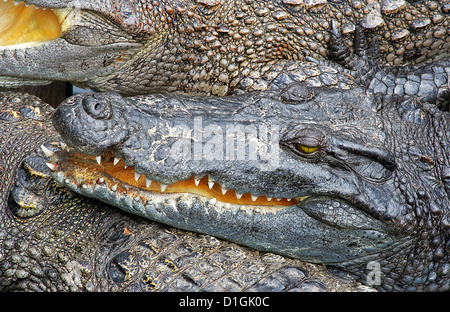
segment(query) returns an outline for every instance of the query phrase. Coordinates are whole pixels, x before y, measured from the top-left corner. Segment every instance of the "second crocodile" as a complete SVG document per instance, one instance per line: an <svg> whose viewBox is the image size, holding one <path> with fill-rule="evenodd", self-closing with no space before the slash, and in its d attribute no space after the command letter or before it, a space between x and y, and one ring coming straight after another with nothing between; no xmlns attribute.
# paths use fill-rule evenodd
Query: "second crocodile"
<svg viewBox="0 0 450 312"><path fill-rule="evenodd" d="M450 49L449 22L450 2L446 1L367 0L349 1L322 0L244 1L167 0L161 1L139 0L125 1L121 0L81 1L59 0L30 0L19 2L9 0L0 2L1 22L4 27L0 32L0 87L27 84L44 84L54 80L70 81L78 85L101 91L113 91L125 94L145 94L151 92L182 91L188 93L221 95L232 94L239 91L264 90L274 85L274 80L282 80L281 74L291 73L298 81L308 77L312 86L335 83L335 79L320 79L321 71L300 64L311 58L319 60L328 58L329 22L335 19L349 44L359 24L365 29L371 39L375 36L380 37L381 65L403 65L439 60L449 56Z"/></svg>

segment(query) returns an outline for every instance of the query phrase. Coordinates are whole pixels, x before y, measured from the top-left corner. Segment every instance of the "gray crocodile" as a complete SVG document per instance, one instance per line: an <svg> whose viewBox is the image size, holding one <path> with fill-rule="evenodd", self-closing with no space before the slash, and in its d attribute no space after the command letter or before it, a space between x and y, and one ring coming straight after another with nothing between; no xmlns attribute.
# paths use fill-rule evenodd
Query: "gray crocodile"
<svg viewBox="0 0 450 312"><path fill-rule="evenodd" d="M160 1L138 0L128 1L106 0L93 1L79 0L26 0L16 5L13 0L0 1L4 29L0 34L0 86L16 86L26 84L44 84L55 80L70 81L80 86L102 91L115 91L124 94L142 94L154 92L182 91L188 93L223 95L252 90L264 90L274 86L281 80L280 73L289 73L299 81L306 80L312 86L336 83L336 79L320 79L319 75L325 71L334 71L326 67L322 70L305 66L302 62L312 59L322 60L328 57L329 25L331 20L336 20L346 42L350 44L359 24L371 38L379 36L381 56L380 65L406 65L438 60L448 57L450 49L449 23L450 1L364 0L350 1L330 0L230 1L210 0ZM21 23L13 22L21 18Z"/></svg>
<svg viewBox="0 0 450 312"><path fill-rule="evenodd" d="M180 230L137 217L95 200L69 192L54 182L46 165L40 145L45 143L47 147L59 145L62 140L51 124L53 109L34 96L15 93L0 93L0 237L0 290L5 291L235 291L373 291L373 289L358 283L350 276L344 272L269 253L260 252L209 236ZM170 300L164 306L178 305Z"/></svg>
<svg viewBox="0 0 450 312"><path fill-rule="evenodd" d="M377 287L384 290L449 290L450 192L449 113L413 98L375 96L365 89L356 88L348 90L308 87L294 83L282 91L255 93L223 98L189 97L178 95L152 95L126 98L114 93L89 93L70 98L58 108L53 116L54 125L70 148L57 151L45 147L54 179L74 192L103 201L137 215L183 229L212 235L260 250L312 262L335 266L349 271L363 279L367 277L365 270L369 262L379 267L382 273L381 281Z"/></svg>

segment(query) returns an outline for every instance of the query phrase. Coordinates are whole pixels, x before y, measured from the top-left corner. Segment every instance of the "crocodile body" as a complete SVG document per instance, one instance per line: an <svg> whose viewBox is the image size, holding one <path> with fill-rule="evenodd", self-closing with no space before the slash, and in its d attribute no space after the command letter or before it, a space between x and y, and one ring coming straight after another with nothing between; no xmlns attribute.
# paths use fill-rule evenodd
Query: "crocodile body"
<svg viewBox="0 0 450 312"><path fill-rule="evenodd" d="M299 81L309 79L309 85L317 86L319 71L305 68L301 63L309 59L323 60L328 54L330 21L335 19L348 44L359 24L365 29L369 37L379 36L382 65L397 65L436 61L448 57L450 48L449 23L450 2L446 1L416 1L396 0L374 1L332 1L322 0L288 1L218 1L189 0L183 1L112 1L30 0L26 3L46 8L69 8L61 11L53 10L61 21L61 36L52 40L16 45L14 40L3 39L0 56L0 80L4 86L45 83L50 80L67 80L79 85L103 91L113 91L125 94L142 94L152 92L182 91L189 93L223 95L244 91L271 89L279 79L278 74L289 72ZM335 84L337 80L331 79L319 83Z"/></svg>
<svg viewBox="0 0 450 312"><path fill-rule="evenodd" d="M448 290L450 206L449 169L449 114L438 110L434 105L420 103L417 99L392 98L387 99L360 88L345 90L307 87L293 84L281 92L256 93L224 98L188 97L172 95L160 95L123 98L116 94L86 94L70 98L58 108L53 117L54 125L68 145L77 150L50 152L54 179L64 186L85 196L96 198L135 214L180 228L213 235L258 249L313 262L337 266L359 275L370 261L377 261L384 275L379 289L388 290Z"/></svg>
<svg viewBox="0 0 450 312"><path fill-rule="evenodd" d="M43 143L59 142L60 138L53 128L50 121L52 109L35 97L14 93L0 94L0 170L2 178L0 182L0 290L9 291L239 291L365 291L374 289L359 284L345 273L268 253L263 253L212 237L170 228L123 212L105 204L68 192L52 181L39 146Z"/></svg>

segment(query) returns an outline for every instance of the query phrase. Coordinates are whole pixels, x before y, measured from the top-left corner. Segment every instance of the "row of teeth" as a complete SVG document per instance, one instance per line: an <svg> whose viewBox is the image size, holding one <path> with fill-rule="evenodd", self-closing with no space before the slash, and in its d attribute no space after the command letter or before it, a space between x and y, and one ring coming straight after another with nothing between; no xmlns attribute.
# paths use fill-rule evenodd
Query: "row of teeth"
<svg viewBox="0 0 450 312"><path fill-rule="evenodd" d="M216 198L210 198L205 201L214 208L218 212L230 211L235 215L241 211L247 215L252 216L256 213L260 214L275 213L286 208L283 206L261 206L243 205L219 202ZM173 209L178 210L177 205L173 198L172 199L168 198L162 199L157 196L143 199L140 195L134 196L130 194L133 199L132 206L135 213L136 211L134 203L140 204L146 207L146 210L150 205L150 209L154 209L159 213L164 213L163 209L170 207ZM80 194L93 194L97 189L94 185L90 186L89 184L83 183L81 186ZM189 193L180 194L184 199L185 203L193 199ZM117 192L117 185L110 187L107 185L105 186L113 192ZM104 179L101 178L95 181L98 185L103 185ZM71 185L71 180L66 178L63 182L67 185ZM57 173L57 177L59 174L59 180L62 181L63 177L62 173ZM125 205L129 205L130 203L126 201Z"/></svg>
<svg viewBox="0 0 450 312"><path fill-rule="evenodd" d="M47 148L42 144L41 148L46 156L49 158L54 157L55 153ZM52 171L56 171L58 164L56 163L45 163ZM215 182L208 176L208 185L209 189L213 188L216 182ZM165 192L165 191L168 186L167 184L160 183L160 188L161 192ZM146 188L150 187L153 181L149 179L144 175L146 180ZM135 171L134 176L136 183L140 178L142 174L140 174ZM225 195L228 190L218 183L221 188L222 195ZM278 198L266 197L267 201L272 201L274 199L281 202L282 198ZM120 162L121 158L114 157L113 164L116 165ZM253 202L257 201L259 197L252 194L250 194ZM235 195L237 199L241 199L243 195L235 191ZM197 187L200 182L200 178L194 178L194 182ZM99 165L101 165L101 156L96 156L96 160ZM67 145L64 145L63 148L70 152L70 148ZM110 190L117 191L117 185L114 185ZM100 183L104 183L104 178L100 178L98 182ZM288 202L292 200L291 198L285 198ZM125 170L127 167L125 164L124 166Z"/></svg>
<svg viewBox="0 0 450 312"><path fill-rule="evenodd" d="M27 7L34 5L36 9L39 9L46 10L48 9L44 7L40 7L34 4L29 4L23 1L17 1L15 0L13 1L15 6L20 5L18 4L25 3L23 4ZM3 2L10 2L10 0L3 0Z"/></svg>

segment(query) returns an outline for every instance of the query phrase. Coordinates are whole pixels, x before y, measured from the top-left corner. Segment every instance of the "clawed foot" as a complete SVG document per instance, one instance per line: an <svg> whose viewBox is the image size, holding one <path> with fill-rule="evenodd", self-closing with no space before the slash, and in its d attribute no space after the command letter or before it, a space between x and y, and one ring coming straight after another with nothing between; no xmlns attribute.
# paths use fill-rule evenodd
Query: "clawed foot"
<svg viewBox="0 0 450 312"><path fill-rule="evenodd" d="M351 75L363 85L367 87L376 73L381 69L379 65L380 56L377 37L375 37L369 44L365 34L361 26L357 25L355 31L354 37L353 52L345 42L335 20L332 20L331 25L331 36L329 44L329 59L349 70Z"/></svg>

